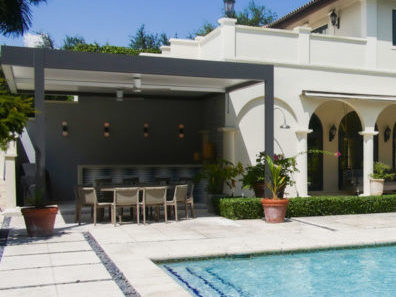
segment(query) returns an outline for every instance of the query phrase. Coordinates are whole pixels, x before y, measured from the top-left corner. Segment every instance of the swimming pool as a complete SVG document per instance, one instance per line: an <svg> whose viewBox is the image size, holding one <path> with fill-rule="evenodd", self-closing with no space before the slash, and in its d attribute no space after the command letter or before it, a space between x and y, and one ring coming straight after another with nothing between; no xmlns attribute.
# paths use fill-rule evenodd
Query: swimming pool
<svg viewBox="0 0 396 297"><path fill-rule="evenodd" d="M369 247L354 249L344 249L270 255L217 258L206 260L165 263L158 264L194 296L209 297L213 296L232 297L240 296L247 297L282 296L305 297L314 296L339 297L352 296L356 297L381 296L396 296L396 245L377 247Z"/></svg>

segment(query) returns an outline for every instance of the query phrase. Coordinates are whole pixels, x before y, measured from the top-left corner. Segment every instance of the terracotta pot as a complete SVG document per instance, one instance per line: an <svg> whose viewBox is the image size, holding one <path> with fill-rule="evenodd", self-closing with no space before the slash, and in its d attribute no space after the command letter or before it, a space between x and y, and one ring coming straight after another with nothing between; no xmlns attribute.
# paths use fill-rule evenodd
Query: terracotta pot
<svg viewBox="0 0 396 297"><path fill-rule="evenodd" d="M23 214L28 235L32 237L41 236L49 236L53 233L56 215L58 211L58 206L50 206L48 207L39 208L31 207L26 207L21 209L22 214Z"/></svg>
<svg viewBox="0 0 396 297"><path fill-rule="evenodd" d="M261 200L263 207L264 211L265 219L267 223L280 223L284 222L287 209L289 201L288 199L270 199L262 198Z"/></svg>
<svg viewBox="0 0 396 297"><path fill-rule="evenodd" d="M265 183L256 183L253 188L255 193L255 196L258 197L264 197L265 195Z"/></svg>

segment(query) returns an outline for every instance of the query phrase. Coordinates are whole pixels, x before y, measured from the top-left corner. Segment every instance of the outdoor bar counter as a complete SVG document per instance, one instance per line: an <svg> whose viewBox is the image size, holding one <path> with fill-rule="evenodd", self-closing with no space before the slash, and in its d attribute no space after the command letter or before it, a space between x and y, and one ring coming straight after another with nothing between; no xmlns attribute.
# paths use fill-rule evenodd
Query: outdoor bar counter
<svg viewBox="0 0 396 297"><path fill-rule="evenodd" d="M199 173L203 165L190 164L154 165L78 165L78 179L77 183L81 185L94 185L96 179L111 179L113 184L122 184L124 178L138 178L140 183L154 183L160 179L169 179L170 183L184 182L188 181L193 182L194 177ZM194 199L195 203L206 203L205 187L206 183L203 181L195 183L194 192Z"/></svg>

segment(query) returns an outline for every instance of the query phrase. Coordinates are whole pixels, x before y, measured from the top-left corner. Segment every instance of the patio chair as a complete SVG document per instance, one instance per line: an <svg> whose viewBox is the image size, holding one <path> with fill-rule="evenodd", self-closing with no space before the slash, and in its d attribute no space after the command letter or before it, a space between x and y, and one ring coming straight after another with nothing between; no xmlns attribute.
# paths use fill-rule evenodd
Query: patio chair
<svg viewBox="0 0 396 297"><path fill-rule="evenodd" d="M78 214L78 223L80 224L81 207L84 206L89 206L93 207L93 213L94 225L96 225L97 217L97 210L100 209L104 209L108 207L111 208L112 203L110 202L98 202L98 201L96 193L96 189L93 187L75 187L77 188L77 192L78 202L76 202L76 211Z"/></svg>
<svg viewBox="0 0 396 297"><path fill-rule="evenodd" d="M167 187L144 187L146 188L142 188L143 194L143 198L142 202L139 202L139 207L141 207L143 212L143 222L145 225L146 219L146 207L158 207L158 217L159 215L159 208L162 206L164 209L165 218L165 222L167 222L166 196L167 194Z"/></svg>
<svg viewBox="0 0 396 297"><path fill-rule="evenodd" d="M185 203L187 200L187 195L188 185L176 185L173 197L173 199L169 201L166 201L166 206L173 206L175 219L176 221L178 220L177 205L178 201L180 203ZM186 212L187 210L187 204L185 204L186 206ZM166 218L165 218L166 220L168 219Z"/></svg>
<svg viewBox="0 0 396 297"><path fill-rule="evenodd" d="M195 218L194 209L194 200L193 196L194 188L194 184L191 184L190 187L190 191L185 202L185 214L187 219L188 217L188 204L190 207L191 215L194 219Z"/></svg>
<svg viewBox="0 0 396 297"><path fill-rule="evenodd" d="M108 178L99 178L94 180L94 187L96 188L98 201L105 202L112 202L113 200L113 193L111 192L100 192L101 188L112 185L112 178L110 177L106 177Z"/></svg>
<svg viewBox="0 0 396 297"><path fill-rule="evenodd" d="M136 208L137 225L139 223L139 206L138 208L139 202L139 198L140 188L136 187L129 187L127 188L115 188L114 193L114 200L112 206L112 221L115 227L116 225L116 219L117 209L125 207L131 207L131 217L133 217L133 213L132 208ZM122 223L122 211L119 215L119 222Z"/></svg>

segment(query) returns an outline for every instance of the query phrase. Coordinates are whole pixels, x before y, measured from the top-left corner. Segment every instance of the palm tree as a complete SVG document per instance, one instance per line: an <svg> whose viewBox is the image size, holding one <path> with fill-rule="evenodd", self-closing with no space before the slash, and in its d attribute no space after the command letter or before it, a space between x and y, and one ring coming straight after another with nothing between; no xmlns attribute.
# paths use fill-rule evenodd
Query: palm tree
<svg viewBox="0 0 396 297"><path fill-rule="evenodd" d="M38 5L42 2L46 3L46 0L0 0L0 34L7 36L21 36L28 30L31 25L31 5Z"/></svg>

